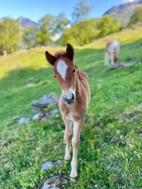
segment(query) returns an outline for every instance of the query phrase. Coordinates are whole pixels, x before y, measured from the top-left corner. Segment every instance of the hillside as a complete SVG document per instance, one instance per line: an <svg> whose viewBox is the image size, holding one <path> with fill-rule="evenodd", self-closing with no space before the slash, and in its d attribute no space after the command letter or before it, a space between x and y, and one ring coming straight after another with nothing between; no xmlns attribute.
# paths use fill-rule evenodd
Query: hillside
<svg viewBox="0 0 142 189"><path fill-rule="evenodd" d="M111 15L110 14L115 18L119 18L120 20L120 24L122 25L126 25L128 22L133 13L135 8L140 5L142 5L142 0L134 0L136 1L126 3L124 4L118 5L120 6L115 6L111 8L107 11L105 12L103 16L107 15Z"/></svg>
<svg viewBox="0 0 142 189"><path fill-rule="evenodd" d="M140 34L140 27L136 27L133 29L131 28L113 35L114 39L120 36L126 38L122 39L120 54L119 57L122 62L135 62L134 65L123 70L108 70L104 65L104 48L106 41L112 39L112 35L98 40L91 44L83 47L75 49L75 62L79 68L88 74L91 93L91 99L88 110L86 114L86 120L81 131L81 139L78 157L79 160L78 169L79 174L78 181L74 183L70 181L69 177L70 171L70 161L68 162L63 160L65 148L63 144L63 135L64 125L58 110L58 105L50 105L47 109L48 113L52 111L47 121L43 122L32 120L33 115L38 112L32 109L31 103L46 94L53 92L60 95L60 89L56 80L53 76L52 68L47 63L43 52L47 49L53 53L59 50L63 50L66 48L39 48L22 51L6 57L0 57L0 148L0 189L13 188L19 189L24 188L41 188L47 179L54 176L59 176L62 182L60 188L71 189L92 189L109 188L113 189L128 188L132 189L136 188L140 189L142 181L141 172L142 163L141 158L142 136L142 54L142 37ZM46 161L61 162L47 170L42 170L41 167ZM22 116L31 119L26 123L18 125L18 121ZM32 77L34 78L30 83L26 82Z"/></svg>
<svg viewBox="0 0 142 189"><path fill-rule="evenodd" d="M121 45L128 44L136 41L142 39L142 22L138 22L140 23L135 24L128 28L122 30L122 31L112 34L108 36L106 36L100 39L98 39L88 45L84 46L87 47L85 46L90 46L94 48L104 48L106 43L116 39L119 40Z"/></svg>

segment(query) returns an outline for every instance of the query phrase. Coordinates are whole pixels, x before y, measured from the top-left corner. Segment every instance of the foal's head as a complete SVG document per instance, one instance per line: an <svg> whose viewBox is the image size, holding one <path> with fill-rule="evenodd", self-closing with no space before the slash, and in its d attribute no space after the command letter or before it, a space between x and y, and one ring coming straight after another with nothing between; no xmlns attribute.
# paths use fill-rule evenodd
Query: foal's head
<svg viewBox="0 0 142 189"><path fill-rule="evenodd" d="M50 53L46 51L45 54L47 60L53 67L53 72L54 76L57 80L60 86L62 91L62 95L65 102L69 105L74 104L74 103L76 99L76 77L77 67L74 63L74 51L73 47L69 44L67 44L66 52L60 52L56 54L54 55L56 56L51 55Z"/></svg>

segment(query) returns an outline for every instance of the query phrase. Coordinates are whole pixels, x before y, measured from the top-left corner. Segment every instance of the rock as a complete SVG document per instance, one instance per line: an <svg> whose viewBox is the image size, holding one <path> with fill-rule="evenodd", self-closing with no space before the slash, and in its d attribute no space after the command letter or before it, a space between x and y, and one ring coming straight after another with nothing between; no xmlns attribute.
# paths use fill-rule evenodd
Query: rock
<svg viewBox="0 0 142 189"><path fill-rule="evenodd" d="M5 127L10 126L11 123L9 122L8 122L4 125L7 126Z"/></svg>
<svg viewBox="0 0 142 189"><path fill-rule="evenodd" d="M43 188L41 189L60 189L56 187L56 184L52 184L50 185L45 182Z"/></svg>
<svg viewBox="0 0 142 189"><path fill-rule="evenodd" d="M45 164L41 165L41 169L43 170L47 170L51 167L52 167L54 163L51 161L47 161Z"/></svg>
<svg viewBox="0 0 142 189"><path fill-rule="evenodd" d="M101 84L97 84L99 85L97 87L99 91L101 88Z"/></svg>
<svg viewBox="0 0 142 189"><path fill-rule="evenodd" d="M59 112L58 111L57 109L52 109L54 110L50 111L51 114L55 114Z"/></svg>
<svg viewBox="0 0 142 189"><path fill-rule="evenodd" d="M53 177L44 182L43 188L41 189L46 189L53 188L51 189L55 188L53 189L59 189L55 186L60 186L61 184L61 180L59 176L54 176L56 177Z"/></svg>
<svg viewBox="0 0 142 189"><path fill-rule="evenodd" d="M99 82L100 82L104 81L101 79L96 80Z"/></svg>
<svg viewBox="0 0 142 189"><path fill-rule="evenodd" d="M27 122L31 119L29 118L25 118L23 117L19 119L18 124L22 124Z"/></svg>
<svg viewBox="0 0 142 189"><path fill-rule="evenodd" d="M59 164L64 164L63 160L57 160L54 164L55 166Z"/></svg>
<svg viewBox="0 0 142 189"><path fill-rule="evenodd" d="M135 62L131 62L129 63L119 63L109 66L108 65L108 70L113 69L124 69L133 65Z"/></svg>
<svg viewBox="0 0 142 189"><path fill-rule="evenodd" d="M41 113L38 113L34 115L32 119L35 120L40 120L41 115L39 114Z"/></svg>
<svg viewBox="0 0 142 189"><path fill-rule="evenodd" d="M57 103L59 98L57 96L56 97L54 93L52 93L48 95L44 95L43 97L39 98L39 100L33 101L32 104L33 107L39 108L42 109L40 108L45 108L50 104L52 104Z"/></svg>
<svg viewBox="0 0 142 189"><path fill-rule="evenodd" d="M26 81L27 84L33 81L34 79L35 78L31 77Z"/></svg>
<svg viewBox="0 0 142 189"><path fill-rule="evenodd" d="M11 119L14 121L20 118L18 117L20 116L15 116Z"/></svg>
<svg viewBox="0 0 142 189"><path fill-rule="evenodd" d="M47 121L49 119L46 117L44 117L39 120L42 122Z"/></svg>
<svg viewBox="0 0 142 189"><path fill-rule="evenodd" d="M39 113L35 114L32 119L34 120L38 120L42 122L45 121L47 121L50 115L54 113L54 115L57 111L58 110L54 111L55 110L48 112L47 113L45 109L42 109Z"/></svg>
<svg viewBox="0 0 142 189"><path fill-rule="evenodd" d="M14 75L15 77L18 73L19 72L14 72L13 76Z"/></svg>

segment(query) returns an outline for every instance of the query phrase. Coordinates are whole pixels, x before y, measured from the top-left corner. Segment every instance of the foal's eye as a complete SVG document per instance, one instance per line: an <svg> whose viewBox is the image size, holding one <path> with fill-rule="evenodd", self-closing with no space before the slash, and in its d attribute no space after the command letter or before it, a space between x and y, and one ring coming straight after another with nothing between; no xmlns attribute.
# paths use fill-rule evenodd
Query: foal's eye
<svg viewBox="0 0 142 189"><path fill-rule="evenodd" d="M75 73L75 69L74 68L73 73Z"/></svg>
<svg viewBox="0 0 142 189"><path fill-rule="evenodd" d="M56 76L54 74L53 76L56 78Z"/></svg>

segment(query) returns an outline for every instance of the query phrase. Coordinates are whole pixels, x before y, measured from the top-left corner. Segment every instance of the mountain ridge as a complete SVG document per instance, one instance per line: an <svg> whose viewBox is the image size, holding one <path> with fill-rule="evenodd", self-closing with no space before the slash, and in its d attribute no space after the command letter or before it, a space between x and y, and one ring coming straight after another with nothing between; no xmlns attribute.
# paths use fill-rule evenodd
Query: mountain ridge
<svg viewBox="0 0 142 189"><path fill-rule="evenodd" d="M21 28L32 27L37 28L37 23L32 20L28 18L22 17L22 16L18 18L17 21L19 21L21 25Z"/></svg>
<svg viewBox="0 0 142 189"><path fill-rule="evenodd" d="M129 21L130 18L134 12L134 9L138 6L142 5L142 0L135 0L135 1L122 4L118 5L119 6L114 6L107 10L103 15L104 16L108 15L112 15L115 18L119 18L120 20L120 24L122 25L126 25Z"/></svg>

